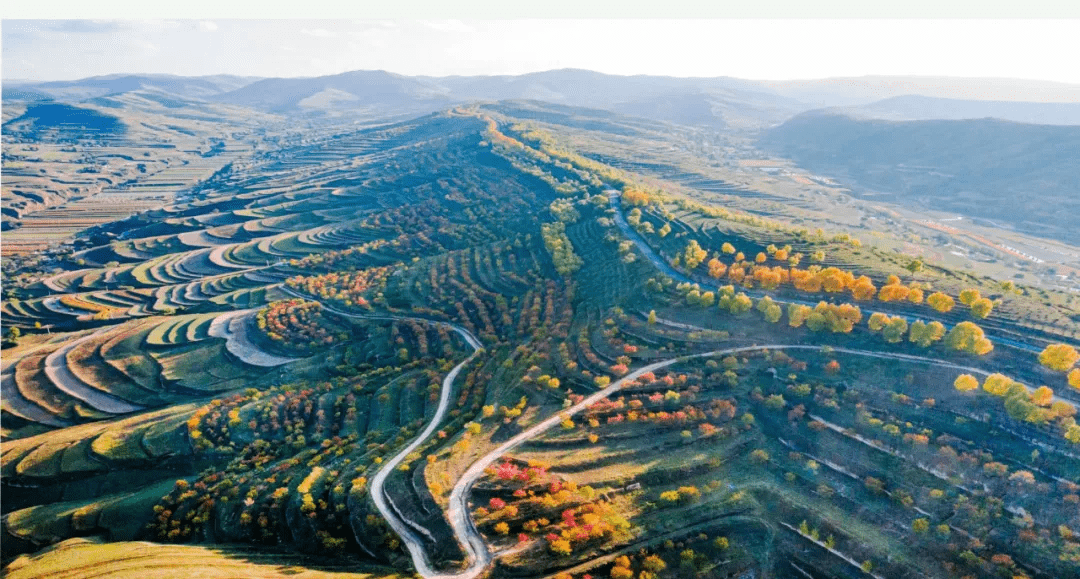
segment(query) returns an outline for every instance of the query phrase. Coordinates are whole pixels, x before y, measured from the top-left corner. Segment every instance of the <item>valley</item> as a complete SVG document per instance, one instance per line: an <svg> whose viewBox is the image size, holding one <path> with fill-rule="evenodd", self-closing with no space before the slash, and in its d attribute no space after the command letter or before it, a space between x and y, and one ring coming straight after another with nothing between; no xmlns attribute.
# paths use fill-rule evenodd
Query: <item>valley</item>
<svg viewBox="0 0 1080 579"><path fill-rule="evenodd" d="M543 578L684 579L695 577L921 578L926 577L1070 577L1080 572L1080 303L1076 275L1080 253L1067 231L1068 158L1041 184L1048 199L1037 230L997 223L1015 211L958 195L925 208L903 199L904 175L877 181L817 159L823 128L792 138L810 104L765 83L605 76L576 70L522 77L432 79L366 71L313 79L113 79L20 86L22 101L4 91L4 277L0 468L4 576L23 579L66 576ZM659 107L676 89L695 94L707 84L705 109ZM528 98L566 78L592 83L575 97ZM882 164L905 163L895 147L881 147ZM1061 124L1055 138L1068 139L1076 127Z"/></svg>

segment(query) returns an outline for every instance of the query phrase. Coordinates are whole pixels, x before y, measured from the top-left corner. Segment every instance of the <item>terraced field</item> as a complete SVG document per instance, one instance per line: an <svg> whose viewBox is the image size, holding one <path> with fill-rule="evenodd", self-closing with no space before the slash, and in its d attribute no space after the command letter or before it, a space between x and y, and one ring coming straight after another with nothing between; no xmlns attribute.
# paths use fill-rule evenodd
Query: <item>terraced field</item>
<svg viewBox="0 0 1080 579"><path fill-rule="evenodd" d="M534 103L500 103L462 107L408 121L283 137L211 175L162 170L144 189L149 194L191 178L188 193L79 234L78 250L48 269L27 262L0 313L18 344L5 348L2 377L2 493L5 576L332 576L517 577L655 579L686 577L1068 577L1080 574L1080 425L1074 301L939 268L907 269L871 246L842 231L814 231L762 211L774 193L657 161L681 137L654 123ZM808 198L799 215L828 213ZM637 140L641 157L618 151Z"/></svg>

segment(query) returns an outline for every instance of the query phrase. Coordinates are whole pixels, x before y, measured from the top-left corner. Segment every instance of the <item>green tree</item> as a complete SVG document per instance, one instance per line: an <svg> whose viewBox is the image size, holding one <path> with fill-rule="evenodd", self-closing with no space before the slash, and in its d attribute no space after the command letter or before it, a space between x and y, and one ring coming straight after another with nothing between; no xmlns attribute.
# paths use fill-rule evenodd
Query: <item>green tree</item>
<svg viewBox="0 0 1080 579"><path fill-rule="evenodd" d="M886 341L890 343L898 343L902 341L908 329L907 321L903 317L897 316L890 320L883 330L882 334Z"/></svg>
<svg viewBox="0 0 1080 579"><path fill-rule="evenodd" d="M909 341L923 347L928 347L933 343L939 341L945 336L946 332L944 325L936 321L925 323L920 320L912 323L909 332Z"/></svg>
<svg viewBox="0 0 1080 579"><path fill-rule="evenodd" d="M980 355L984 355L993 350L993 344L986 338L982 329L973 323L964 321L953 327L946 336L945 341L946 346L952 350Z"/></svg>

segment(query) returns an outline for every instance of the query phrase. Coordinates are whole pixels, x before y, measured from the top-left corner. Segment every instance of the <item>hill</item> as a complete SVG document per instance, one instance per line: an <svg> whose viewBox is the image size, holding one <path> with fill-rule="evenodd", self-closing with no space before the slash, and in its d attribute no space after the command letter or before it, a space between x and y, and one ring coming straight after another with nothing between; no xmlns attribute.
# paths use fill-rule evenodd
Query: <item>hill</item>
<svg viewBox="0 0 1080 579"><path fill-rule="evenodd" d="M130 577L140 565L154 576L247 576L324 577L347 569L363 576L673 579L705 577L937 578L1015 576L1043 579L1078 575L1080 466L1073 347L1080 339L1080 300L1065 292L1011 282L959 266L922 235L923 225L772 158L727 131L707 131L608 111L532 100L511 100L457 106L404 120L355 123L350 119L255 115L216 125L232 138L224 146L160 159L164 171L231 154L229 162L125 218L98 223L44 259L5 262L4 353L0 376L0 527L4 576L87 575ZM143 117L142 135L175 146L178 132ZM76 143L78 158L114 155L116 147L87 140ZM20 142L21 163L69 151ZM148 107L141 90L101 99ZM137 173L130 188L171 183ZM207 127L176 124L201 139ZM1055 279L1034 266L1032 281ZM164 122L166 106L145 109ZM388 91L411 91L391 78Z"/></svg>
<svg viewBox="0 0 1080 579"><path fill-rule="evenodd" d="M900 121L919 120L954 120L991 118L1029 124L1064 125L1080 125L1080 103L1053 103L969 100L938 98L915 95L903 95L860 106L841 108L836 111L850 116Z"/></svg>
<svg viewBox="0 0 1080 579"><path fill-rule="evenodd" d="M1072 216L1080 213L1080 200L1076 196L1080 163L1080 127L1023 124L992 119L895 122L856 118L829 112L804 113L765 133L758 144L816 173L831 176L875 198L911 207L986 219L1007 227L1075 243L1080 240Z"/></svg>
<svg viewBox="0 0 1080 579"><path fill-rule="evenodd" d="M33 82L27 81L5 82L4 98L19 98L21 93L40 95L59 100L84 100L89 98L120 94L140 90L157 90L184 97L203 98L236 89L258 80L254 77L245 77L229 75L220 75L193 77L159 74L117 74L85 78L71 81Z"/></svg>
<svg viewBox="0 0 1080 579"><path fill-rule="evenodd" d="M1076 85L1056 82L1005 78L912 76L870 76L821 79L771 81L761 81L762 85L780 94L811 104L813 108L839 106L856 106L898 96L915 95L934 98L1053 103L1075 103L1080 101L1080 90Z"/></svg>

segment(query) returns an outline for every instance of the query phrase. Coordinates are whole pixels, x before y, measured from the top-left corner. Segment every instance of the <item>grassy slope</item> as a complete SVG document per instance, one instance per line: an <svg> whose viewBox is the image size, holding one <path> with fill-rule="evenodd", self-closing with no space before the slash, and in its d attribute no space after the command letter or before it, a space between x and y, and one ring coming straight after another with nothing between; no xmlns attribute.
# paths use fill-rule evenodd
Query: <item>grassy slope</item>
<svg viewBox="0 0 1080 579"><path fill-rule="evenodd" d="M373 570L356 573L333 570L316 570L306 566L311 564L293 556L245 552L241 554L224 547L166 545L144 542L101 543L92 539L72 539L32 556L23 556L10 563L2 574L9 579L29 579L93 577L117 579L154 577L160 579L266 579L282 578L301 579L325 579L340 578L363 579L378 577L392 578L398 575Z"/></svg>

